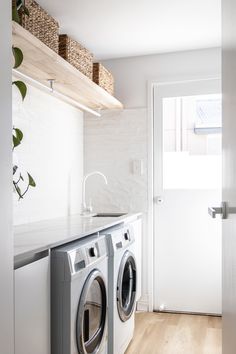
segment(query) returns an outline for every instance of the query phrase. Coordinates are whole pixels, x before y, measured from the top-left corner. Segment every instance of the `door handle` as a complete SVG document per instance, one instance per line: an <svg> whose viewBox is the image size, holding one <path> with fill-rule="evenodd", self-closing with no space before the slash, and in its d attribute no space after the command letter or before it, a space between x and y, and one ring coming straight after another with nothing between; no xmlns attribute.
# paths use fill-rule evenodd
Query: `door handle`
<svg viewBox="0 0 236 354"><path fill-rule="evenodd" d="M216 218L217 213L218 214L222 215L222 219L227 219L229 214L236 214L236 207L229 207L227 203L226 202L222 202L221 205L221 207L209 207L208 210L209 215L213 218Z"/></svg>

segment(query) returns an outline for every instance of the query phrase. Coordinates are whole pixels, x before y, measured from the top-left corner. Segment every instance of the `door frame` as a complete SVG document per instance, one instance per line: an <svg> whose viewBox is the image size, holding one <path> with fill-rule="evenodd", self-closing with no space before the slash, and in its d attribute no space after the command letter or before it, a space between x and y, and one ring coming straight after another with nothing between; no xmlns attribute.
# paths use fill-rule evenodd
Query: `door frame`
<svg viewBox="0 0 236 354"><path fill-rule="evenodd" d="M158 89L165 86L177 84L186 83L202 82L212 80L222 80L218 75L214 77L210 76L208 77L204 77L189 79L172 81L160 81L154 79L147 82L147 111L148 123L147 121L148 149L147 167L148 173L148 201L147 224L147 252L148 256L147 265L148 298L147 309L149 312L153 312L154 308L154 273L155 259L154 254L155 250L154 233L155 228L154 221L155 223L154 214L154 148L154 121L155 117L154 106L154 88Z"/></svg>

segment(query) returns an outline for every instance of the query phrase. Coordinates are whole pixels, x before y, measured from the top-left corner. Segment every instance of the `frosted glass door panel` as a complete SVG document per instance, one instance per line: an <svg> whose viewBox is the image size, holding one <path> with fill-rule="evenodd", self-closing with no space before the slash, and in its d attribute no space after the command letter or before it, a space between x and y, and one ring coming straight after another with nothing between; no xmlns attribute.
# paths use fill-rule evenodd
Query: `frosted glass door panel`
<svg viewBox="0 0 236 354"><path fill-rule="evenodd" d="M221 95L207 95L203 96L163 98L163 189L210 189L221 188L222 183L221 172L221 132L222 128L221 117Z"/></svg>

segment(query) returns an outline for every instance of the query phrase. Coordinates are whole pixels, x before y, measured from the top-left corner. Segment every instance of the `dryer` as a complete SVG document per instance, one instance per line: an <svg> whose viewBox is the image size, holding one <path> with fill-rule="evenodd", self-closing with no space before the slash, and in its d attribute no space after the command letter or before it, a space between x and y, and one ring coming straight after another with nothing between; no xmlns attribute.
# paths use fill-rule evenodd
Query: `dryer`
<svg viewBox="0 0 236 354"><path fill-rule="evenodd" d="M139 275L137 271L139 268L136 261L135 233L132 225L124 225L119 229L114 228L106 231L106 236L107 240L109 257L108 258L108 280L109 284L108 295L108 306L109 310L108 317L108 326L109 330L108 337L108 353L111 354L125 354L124 353L133 337L134 327L134 316L136 307L137 289Z"/></svg>
<svg viewBox="0 0 236 354"><path fill-rule="evenodd" d="M107 281L108 277L107 260L107 247L105 237L96 235L53 249L51 253L51 325L52 347L52 354L103 354L107 353Z"/></svg>

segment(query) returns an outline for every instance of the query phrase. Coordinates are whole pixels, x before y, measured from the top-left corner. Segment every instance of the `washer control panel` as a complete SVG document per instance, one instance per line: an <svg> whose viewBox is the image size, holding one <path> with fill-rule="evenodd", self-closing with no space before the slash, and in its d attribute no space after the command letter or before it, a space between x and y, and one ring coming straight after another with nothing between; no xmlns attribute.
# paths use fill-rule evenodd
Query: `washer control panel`
<svg viewBox="0 0 236 354"><path fill-rule="evenodd" d="M134 238L133 231L132 227L128 225L117 232L113 234L112 239L113 247L117 250L126 248L128 245L134 242Z"/></svg>
<svg viewBox="0 0 236 354"><path fill-rule="evenodd" d="M92 236L85 238L82 240L75 241L63 246L60 246L52 250L51 254L55 264L58 263L58 267L64 267L64 271L61 273L66 280L70 280L70 277L92 264L98 262L103 258L107 257L108 254L107 249L107 244L105 236L93 235Z"/></svg>

